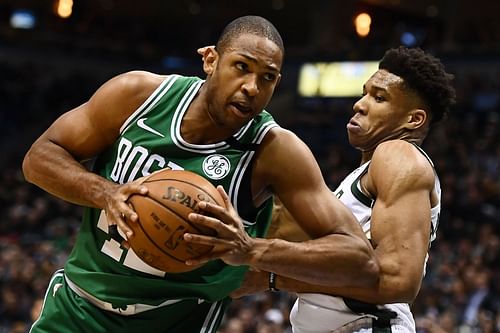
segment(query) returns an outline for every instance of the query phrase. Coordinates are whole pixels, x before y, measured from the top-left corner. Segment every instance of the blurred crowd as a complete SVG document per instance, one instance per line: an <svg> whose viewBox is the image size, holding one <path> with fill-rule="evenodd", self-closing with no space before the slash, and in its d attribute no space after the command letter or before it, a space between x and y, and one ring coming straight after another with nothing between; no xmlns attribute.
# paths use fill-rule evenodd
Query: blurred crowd
<svg viewBox="0 0 500 333"><path fill-rule="evenodd" d="M459 333L500 332L500 235L500 75L498 71L485 81L483 74L473 73L457 77L459 103L446 123L435 128L425 143L424 148L435 162L443 190L442 211L437 239L432 245L426 273L420 293L412 306L420 333L454 332ZM0 61L0 148L3 156L0 160L0 204L4 213L0 223L0 333L25 333L38 314L46 287L53 272L63 266L80 225L81 208L64 202L25 182L21 172L21 160L31 142L61 113L85 101L96 88L106 79L105 74L71 71L48 71L28 64L14 65ZM319 160L325 178L332 189L359 163L358 153L348 145L345 136L345 125L353 100L305 100L295 97L293 103L296 109L281 120L282 124L296 132L310 147ZM293 294L267 292L234 301L223 322L220 333L270 333L291 332L288 315L295 298ZM463 64L454 64L458 70Z"/></svg>

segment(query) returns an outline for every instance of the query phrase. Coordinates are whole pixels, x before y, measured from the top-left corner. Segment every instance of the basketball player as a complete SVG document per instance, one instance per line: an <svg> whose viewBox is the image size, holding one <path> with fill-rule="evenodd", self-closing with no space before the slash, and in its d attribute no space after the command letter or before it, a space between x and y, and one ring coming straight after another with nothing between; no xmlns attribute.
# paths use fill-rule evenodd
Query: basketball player
<svg viewBox="0 0 500 333"><path fill-rule="evenodd" d="M34 143L24 159L23 168L26 179L60 198L85 207L80 233L64 268L54 275L47 290L41 315L31 329L31 333L50 332L215 332L229 302L228 295L240 285L247 267L233 267L217 259L190 273L167 274L142 262L126 243L133 235L129 224L137 222L137 214L125 203L132 194L147 194L147 189L136 180L162 168L185 169L199 174L227 190L232 204L244 221L246 233L253 237L264 237L270 220L273 194L277 194L303 228L319 239L317 244L304 244L303 258L288 258L288 263L299 261L304 269L295 277L307 279L315 272L313 282L338 281L338 285L354 284L367 287L376 283L378 268L370 245L351 212L331 195L322 178L319 168L310 151L294 134L279 127L264 109L280 80L284 51L282 39L273 25L262 17L246 16L234 20L223 31L215 47L205 49L203 65L207 80L179 75L160 75L136 71L117 76L101 86L87 102L62 115ZM359 271L364 277L353 282L342 277ZM95 157L92 171L88 171L81 162ZM335 261L340 265L325 265Z"/></svg>
<svg viewBox="0 0 500 333"><path fill-rule="evenodd" d="M281 262L272 263L273 259L285 260L277 252L281 243L277 240L251 239L241 236L241 227L236 213L228 203L225 207L203 205L204 209L226 222L192 213L191 220L219 231L220 239L186 234L185 238L192 242L219 246L219 253L212 254L231 264L248 264L257 269L248 272L242 288L231 295L236 297L268 289L278 289L299 293L291 313L291 321L294 333L361 332L416 332L415 323L408 304L417 296L424 273L430 243L435 239L440 211L440 184L431 160L420 147L432 125L442 120L455 100L455 92L451 84L452 75L448 74L439 60L421 50L400 47L387 51L379 64L379 68L364 85L362 97L354 104L352 117L346 127L350 144L361 151L361 165L348 176L335 191L335 195L351 209L373 246L380 268L378 285L374 287L337 287L320 282L313 284L309 280L298 278L296 272L301 270L300 260L286 270ZM353 272L350 278L354 281L362 276L363 272ZM207 260L209 256L197 261Z"/></svg>

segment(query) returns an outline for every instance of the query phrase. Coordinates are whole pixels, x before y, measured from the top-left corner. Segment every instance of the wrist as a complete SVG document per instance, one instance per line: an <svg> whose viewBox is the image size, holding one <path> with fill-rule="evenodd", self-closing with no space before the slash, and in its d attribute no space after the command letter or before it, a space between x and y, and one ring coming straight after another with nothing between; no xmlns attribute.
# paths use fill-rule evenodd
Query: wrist
<svg viewBox="0 0 500 333"><path fill-rule="evenodd" d="M266 269L261 265L263 264L262 259L266 259L262 256L267 250L267 244L266 239L257 238L253 238L249 237L249 247L248 256L245 264L249 266L254 267L260 269Z"/></svg>
<svg viewBox="0 0 500 333"><path fill-rule="evenodd" d="M278 275L273 272L270 272L269 275L268 279L269 291L274 292L276 292L281 291L277 288L276 284L277 276Z"/></svg>

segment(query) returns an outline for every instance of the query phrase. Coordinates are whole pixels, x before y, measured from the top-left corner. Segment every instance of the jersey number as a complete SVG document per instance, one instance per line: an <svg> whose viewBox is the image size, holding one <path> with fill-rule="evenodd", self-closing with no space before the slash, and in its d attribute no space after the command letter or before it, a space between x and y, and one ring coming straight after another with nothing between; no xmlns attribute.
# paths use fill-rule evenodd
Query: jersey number
<svg viewBox="0 0 500 333"><path fill-rule="evenodd" d="M101 210L98 222L97 227L108 235L109 239L105 240L103 245L100 251L112 258L116 261L128 267L141 272L157 276L164 277L166 273L148 265L139 258L132 249L129 250L122 248L118 242L110 237L108 231L108 224L106 216L104 210Z"/></svg>

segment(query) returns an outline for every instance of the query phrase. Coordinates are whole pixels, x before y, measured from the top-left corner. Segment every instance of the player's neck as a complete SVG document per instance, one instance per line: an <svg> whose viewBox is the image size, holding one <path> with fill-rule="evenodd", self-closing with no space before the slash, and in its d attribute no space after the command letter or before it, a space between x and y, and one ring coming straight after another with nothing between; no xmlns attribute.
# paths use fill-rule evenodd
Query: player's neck
<svg viewBox="0 0 500 333"><path fill-rule="evenodd" d="M181 121L181 137L187 142L193 144L211 144L223 141L236 133L238 129L231 128L225 125L221 120L216 118L217 111L211 109L213 106L207 97L206 93L205 84L200 89L197 96L193 100L188 108Z"/></svg>
<svg viewBox="0 0 500 333"><path fill-rule="evenodd" d="M191 115L187 112L181 122L181 126L180 131L181 137L187 142L193 144L210 144L219 142L230 136L232 133L227 134L223 131L215 124L209 121L207 121L206 117L201 118L195 115Z"/></svg>
<svg viewBox="0 0 500 333"><path fill-rule="evenodd" d="M195 100L185 113L181 122L180 134L185 141L192 144L211 144L219 142L234 134L230 129L218 124L216 120L212 118L210 112L208 112L208 106L199 103Z"/></svg>

